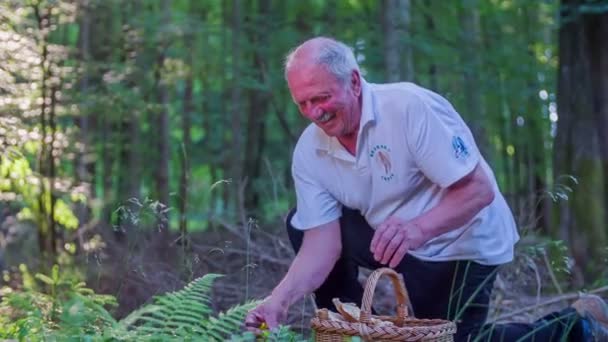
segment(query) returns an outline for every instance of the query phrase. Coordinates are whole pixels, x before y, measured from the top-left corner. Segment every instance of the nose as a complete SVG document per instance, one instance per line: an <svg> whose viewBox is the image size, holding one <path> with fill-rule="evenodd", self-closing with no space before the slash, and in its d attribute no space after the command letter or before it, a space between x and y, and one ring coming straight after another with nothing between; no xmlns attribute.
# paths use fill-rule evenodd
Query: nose
<svg viewBox="0 0 608 342"><path fill-rule="evenodd" d="M302 110L303 114L307 117L312 120L316 120L317 119L322 115L323 111L318 105L310 104L312 103L308 102L303 106Z"/></svg>

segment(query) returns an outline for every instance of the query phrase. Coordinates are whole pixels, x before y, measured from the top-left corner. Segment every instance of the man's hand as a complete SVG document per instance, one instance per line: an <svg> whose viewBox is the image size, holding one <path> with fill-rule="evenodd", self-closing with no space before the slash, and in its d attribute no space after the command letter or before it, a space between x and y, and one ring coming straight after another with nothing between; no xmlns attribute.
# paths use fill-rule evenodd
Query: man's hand
<svg viewBox="0 0 608 342"><path fill-rule="evenodd" d="M262 324L266 325L268 329L273 329L275 328L284 321L287 315L287 306L277 302L272 298L274 297L270 296L248 313L245 319L245 324L248 330L258 334L262 333Z"/></svg>
<svg viewBox="0 0 608 342"><path fill-rule="evenodd" d="M371 244L370 249L374 256L375 260L385 265L390 262L389 266L393 268L399 264L407 252L418 248L422 245L429 239L419 225L411 221L406 221L396 217L392 216L379 225L374 234Z"/></svg>

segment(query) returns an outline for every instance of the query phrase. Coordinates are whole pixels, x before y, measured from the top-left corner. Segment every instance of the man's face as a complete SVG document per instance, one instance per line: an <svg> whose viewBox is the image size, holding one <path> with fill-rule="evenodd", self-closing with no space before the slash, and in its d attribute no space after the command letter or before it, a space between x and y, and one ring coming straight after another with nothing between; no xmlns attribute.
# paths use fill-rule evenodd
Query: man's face
<svg viewBox="0 0 608 342"><path fill-rule="evenodd" d="M361 110L359 101L360 87L359 73L353 72L350 82L341 82L322 67L314 65L294 65L287 74L288 85L293 99L303 116L312 121L329 136L340 137L356 133L358 128Z"/></svg>

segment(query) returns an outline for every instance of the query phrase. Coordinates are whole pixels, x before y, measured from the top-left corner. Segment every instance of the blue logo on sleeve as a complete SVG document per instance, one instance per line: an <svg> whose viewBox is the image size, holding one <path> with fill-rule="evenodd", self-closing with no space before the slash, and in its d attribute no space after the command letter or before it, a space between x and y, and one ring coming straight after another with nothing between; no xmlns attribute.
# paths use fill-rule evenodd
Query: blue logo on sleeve
<svg viewBox="0 0 608 342"><path fill-rule="evenodd" d="M453 147L456 159L466 159L469 155L469 153L467 147L464 142L462 138L458 136L454 136L452 142L452 147Z"/></svg>

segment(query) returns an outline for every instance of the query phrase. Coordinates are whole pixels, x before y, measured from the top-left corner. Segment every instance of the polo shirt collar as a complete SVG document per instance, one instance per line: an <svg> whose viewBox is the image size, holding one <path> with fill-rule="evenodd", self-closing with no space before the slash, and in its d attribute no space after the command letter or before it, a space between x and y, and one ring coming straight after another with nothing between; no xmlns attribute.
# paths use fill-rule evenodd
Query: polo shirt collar
<svg viewBox="0 0 608 342"><path fill-rule="evenodd" d="M376 117L375 112L375 108L370 84L368 83L361 76L362 98L362 110L357 140L357 154L359 154L359 146L361 146L361 139L362 133L368 124L375 121ZM326 135L324 131L317 127L317 130L316 149L322 151L338 156L342 155L342 152L353 158L341 145L339 141L336 138Z"/></svg>

